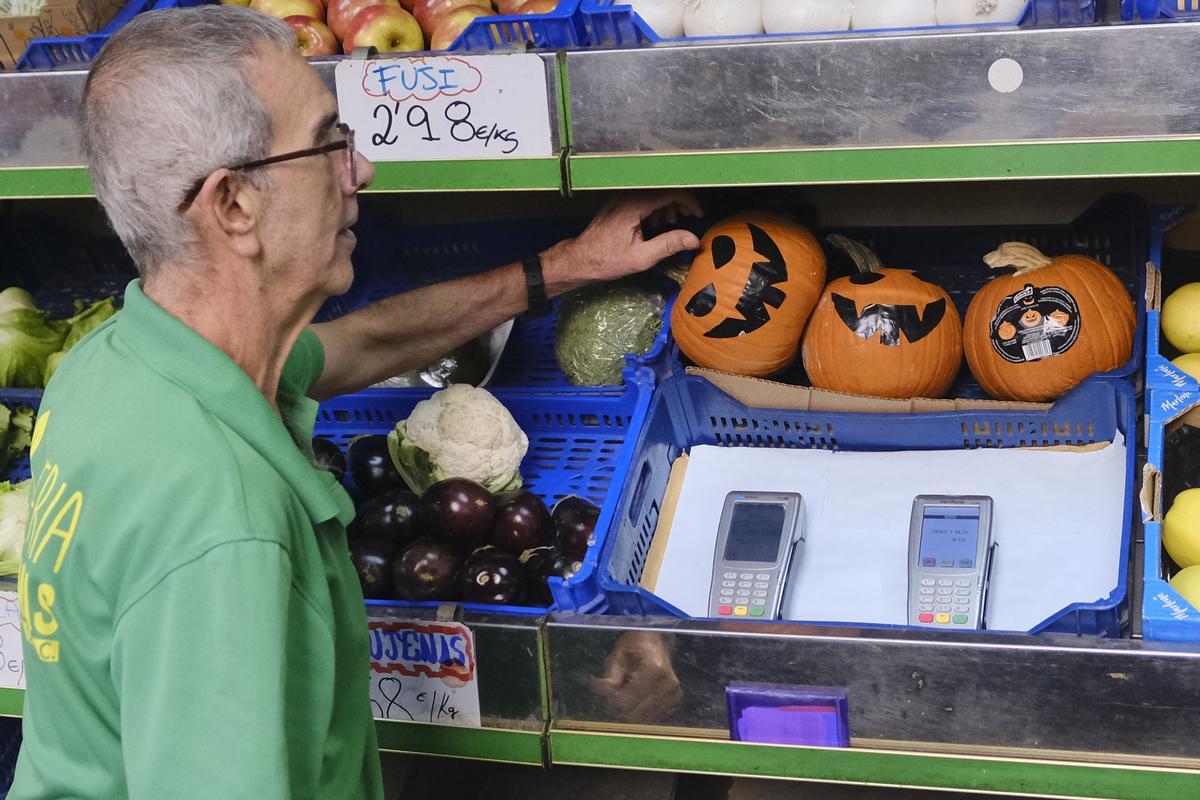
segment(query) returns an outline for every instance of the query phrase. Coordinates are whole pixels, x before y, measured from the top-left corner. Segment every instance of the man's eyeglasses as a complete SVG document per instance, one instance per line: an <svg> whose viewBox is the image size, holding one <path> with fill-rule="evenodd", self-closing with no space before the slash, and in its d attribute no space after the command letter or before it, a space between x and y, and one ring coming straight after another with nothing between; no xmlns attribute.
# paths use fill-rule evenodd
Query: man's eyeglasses
<svg viewBox="0 0 1200 800"><path fill-rule="evenodd" d="M340 151L344 151L345 165L353 185L357 186L357 161L353 129L344 123L337 123L337 129L344 137L337 141L315 147L277 155L228 167L232 171L248 170L303 158ZM184 197L179 209L184 212L195 200L208 176L197 180Z"/></svg>

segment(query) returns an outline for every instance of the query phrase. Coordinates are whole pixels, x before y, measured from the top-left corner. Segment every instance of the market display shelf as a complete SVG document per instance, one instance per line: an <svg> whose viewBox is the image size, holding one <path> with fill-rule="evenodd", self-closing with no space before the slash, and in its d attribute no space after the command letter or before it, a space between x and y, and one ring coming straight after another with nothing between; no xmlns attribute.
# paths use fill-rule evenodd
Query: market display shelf
<svg viewBox="0 0 1200 800"><path fill-rule="evenodd" d="M559 156L520 160L444 161L378 164L373 192L542 190L555 191L684 186L734 186L1185 175L1200 175L1200 83L1178 79L1178 65L1195 60L1200 21L1159 25L1095 26L901 36L851 36L752 43L581 50L544 55L555 101L550 103L553 143ZM70 70L0 73L0 141L17 145L0 151L0 197L59 197L91 194L72 123L85 73ZM313 63L330 86L336 59ZM1120 92L1092 91L1099 86L1121 86Z"/></svg>
<svg viewBox="0 0 1200 800"><path fill-rule="evenodd" d="M1029 759L966 757L942 754L882 751L852 747L847 749L813 748L712 740L564 730L552 730L549 736L550 759L554 765L608 767L758 778L794 779L814 782L976 792L1019 792L1040 797L1091 797L1115 800L1162 800L1167 797L1189 797L1194 794L1200 771L1191 770L1106 767Z"/></svg>
<svg viewBox="0 0 1200 800"><path fill-rule="evenodd" d="M0 72L0 157L0 198L90 197L94 192L86 170L76 127L77 110L87 73L81 69ZM368 192L383 193L453 191L563 191L562 151L567 138L561 122L560 105L561 89L558 60L553 53L542 53L548 84L552 155L535 158L446 160L375 163L376 177ZM334 85L333 72L339 59L313 61L314 68L332 90Z"/></svg>
<svg viewBox="0 0 1200 800"><path fill-rule="evenodd" d="M1197 174L1200 86L1182 86L1173 74L1181 60L1194 58L1200 24L1099 26L899 36L855 36L744 43L578 51L567 53L571 131L570 182L573 190L660 186L720 186ZM1092 91L1095 86L1121 86L1120 92Z"/></svg>

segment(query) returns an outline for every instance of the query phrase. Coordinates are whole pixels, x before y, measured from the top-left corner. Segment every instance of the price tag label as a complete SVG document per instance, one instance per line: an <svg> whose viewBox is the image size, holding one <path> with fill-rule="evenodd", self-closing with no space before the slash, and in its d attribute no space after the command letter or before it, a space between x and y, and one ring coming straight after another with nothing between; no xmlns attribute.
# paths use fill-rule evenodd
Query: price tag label
<svg viewBox="0 0 1200 800"><path fill-rule="evenodd" d="M0 687L25 689L26 684L23 657L21 621L16 591L0 590ZM4 586L12 586L12 582L5 582Z"/></svg>
<svg viewBox="0 0 1200 800"><path fill-rule="evenodd" d="M342 61L334 68L340 116L356 133L356 147L368 158L375 161L455 160L468 159L553 157L546 70L540 56L525 54L483 56L431 56L407 58Z"/></svg>
<svg viewBox="0 0 1200 800"><path fill-rule="evenodd" d="M472 727L481 727L474 638L470 629L459 623L436 623L369 618L369 629L371 659L370 695L374 716L381 719L423 722Z"/></svg>

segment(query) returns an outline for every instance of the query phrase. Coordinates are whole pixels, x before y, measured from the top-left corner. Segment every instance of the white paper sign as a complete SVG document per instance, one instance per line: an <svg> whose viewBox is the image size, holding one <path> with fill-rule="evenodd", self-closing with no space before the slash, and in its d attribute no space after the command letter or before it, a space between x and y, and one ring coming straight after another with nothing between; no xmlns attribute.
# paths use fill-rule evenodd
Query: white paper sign
<svg viewBox="0 0 1200 800"><path fill-rule="evenodd" d="M25 674L23 658L21 623L16 591L0 591L0 688L25 688Z"/></svg>
<svg viewBox="0 0 1200 800"><path fill-rule="evenodd" d="M474 640L472 632L464 624L369 618L371 660L370 695L375 718L473 727L481 727Z"/></svg>
<svg viewBox="0 0 1200 800"><path fill-rule="evenodd" d="M534 54L478 56L430 56L392 59L346 60L336 65L335 78L341 120L355 130L357 149L373 161L402 161L553 157L546 73L542 59Z"/></svg>

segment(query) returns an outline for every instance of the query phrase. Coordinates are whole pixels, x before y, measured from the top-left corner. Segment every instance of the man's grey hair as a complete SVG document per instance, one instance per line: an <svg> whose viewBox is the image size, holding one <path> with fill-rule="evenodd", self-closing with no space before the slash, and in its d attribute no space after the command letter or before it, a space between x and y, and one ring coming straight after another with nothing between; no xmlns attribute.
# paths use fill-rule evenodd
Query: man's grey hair
<svg viewBox="0 0 1200 800"><path fill-rule="evenodd" d="M272 118L250 85L250 68L266 43L294 49L296 36L285 22L239 6L220 5L141 13L111 39L94 62L85 87L82 115L82 143L97 197L106 210L111 224L146 279L165 262L186 259L197 233L178 208L191 187L217 169L267 157L272 140ZM246 176L254 185L265 188L266 170L257 170Z"/></svg>

